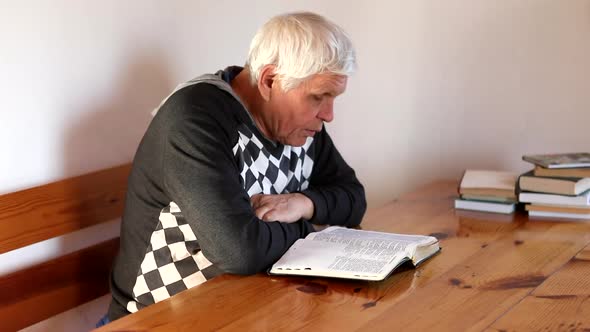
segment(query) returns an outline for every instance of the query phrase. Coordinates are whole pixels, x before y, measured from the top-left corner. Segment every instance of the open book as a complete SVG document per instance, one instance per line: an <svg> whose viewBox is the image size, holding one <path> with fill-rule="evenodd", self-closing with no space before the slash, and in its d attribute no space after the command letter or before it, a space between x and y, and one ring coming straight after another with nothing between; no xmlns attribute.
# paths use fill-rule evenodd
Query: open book
<svg viewBox="0 0 590 332"><path fill-rule="evenodd" d="M336 226L332 226L320 232L311 233L304 239L297 240L279 260L269 269L269 274L278 275L296 275L329 277L378 281L386 278L398 267L407 261L411 261L415 267L423 261L437 253L440 249L438 240L431 236L407 235L349 229Z"/></svg>

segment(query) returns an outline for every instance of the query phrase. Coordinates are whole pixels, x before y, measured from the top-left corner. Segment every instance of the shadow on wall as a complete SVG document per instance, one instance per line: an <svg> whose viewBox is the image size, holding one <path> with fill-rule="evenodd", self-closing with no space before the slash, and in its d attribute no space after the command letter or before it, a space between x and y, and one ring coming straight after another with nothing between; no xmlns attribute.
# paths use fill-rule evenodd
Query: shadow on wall
<svg viewBox="0 0 590 332"><path fill-rule="evenodd" d="M66 133L64 143L64 174L80 174L123 164L131 162L140 141L151 120L151 110L159 105L160 101L167 96L175 85L166 58L159 53L146 51L131 57L128 65L124 66L108 93L112 97L92 107L88 110L82 110L78 121L73 121L71 126ZM59 251L63 251L73 247L79 239L64 239L59 244ZM95 263L91 261L89 266L77 266L77 272L80 276ZM75 208L80 215L84 215L84 202ZM96 236L95 241L106 235L97 233L89 236ZM82 188L73 188L75 192L82 193ZM105 283L108 282L108 276L104 275ZM92 90L92 85L87 88ZM87 239L89 243L93 239Z"/></svg>

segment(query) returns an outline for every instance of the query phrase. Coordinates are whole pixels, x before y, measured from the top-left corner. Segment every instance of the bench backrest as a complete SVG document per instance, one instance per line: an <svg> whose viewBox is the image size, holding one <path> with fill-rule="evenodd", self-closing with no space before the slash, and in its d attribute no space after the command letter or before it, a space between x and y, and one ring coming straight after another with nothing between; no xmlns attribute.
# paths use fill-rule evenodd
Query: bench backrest
<svg viewBox="0 0 590 332"><path fill-rule="evenodd" d="M116 219L122 215L130 165L124 165L0 196L0 254L61 235L67 234L87 227ZM118 248L118 238L116 238L5 276L0 276L0 325L3 329L14 330L23 328L108 293L108 275Z"/></svg>

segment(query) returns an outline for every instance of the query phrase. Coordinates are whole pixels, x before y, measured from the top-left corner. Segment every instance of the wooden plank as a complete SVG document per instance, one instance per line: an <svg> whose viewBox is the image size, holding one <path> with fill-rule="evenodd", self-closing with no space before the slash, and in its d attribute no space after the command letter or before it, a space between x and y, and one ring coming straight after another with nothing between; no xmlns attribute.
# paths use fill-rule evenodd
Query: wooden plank
<svg viewBox="0 0 590 332"><path fill-rule="evenodd" d="M390 307L375 319L361 322L360 330L400 330L481 331L515 305L585 246L588 241L587 235L590 230L589 225L554 225L543 231L539 231L545 224L534 224L529 228L524 227L512 233L508 233L492 242L481 252L458 265L427 286L418 290L410 297Z"/></svg>
<svg viewBox="0 0 590 332"><path fill-rule="evenodd" d="M57 236L72 232L92 225L112 220L122 215L127 184L127 178L131 168L129 164L72 178L25 190L0 196L0 254L18 248Z"/></svg>
<svg viewBox="0 0 590 332"><path fill-rule="evenodd" d="M0 330L18 330L89 301L109 292L108 278L112 263L118 249L120 239L116 238L36 266L0 278L0 288L2 292L0 299Z"/></svg>
<svg viewBox="0 0 590 332"><path fill-rule="evenodd" d="M590 331L590 278L586 278L590 275L590 246L588 246L544 282L521 302L488 328L487 331L519 331L524 330L547 331Z"/></svg>

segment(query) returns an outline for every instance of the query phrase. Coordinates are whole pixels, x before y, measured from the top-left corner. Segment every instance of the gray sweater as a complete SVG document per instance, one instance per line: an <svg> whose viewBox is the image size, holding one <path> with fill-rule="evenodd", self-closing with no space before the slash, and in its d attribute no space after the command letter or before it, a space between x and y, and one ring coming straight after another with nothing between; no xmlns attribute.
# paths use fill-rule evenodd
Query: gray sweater
<svg viewBox="0 0 590 332"><path fill-rule="evenodd" d="M111 321L202 283L222 273L251 274L266 270L298 239L313 231L311 223L350 226L359 225L366 207L364 189L337 150L325 129L311 138L301 147L286 146L268 139L259 131L247 110L233 92L229 83L240 71L240 67L230 67L213 75L207 75L182 85L161 104L141 142L135 156L129 182L121 228L121 246L111 274L111 290L113 298L108 312ZM299 192L312 199L315 207L314 218L293 223L264 222L256 217L250 203L250 197L256 194L279 194Z"/></svg>

